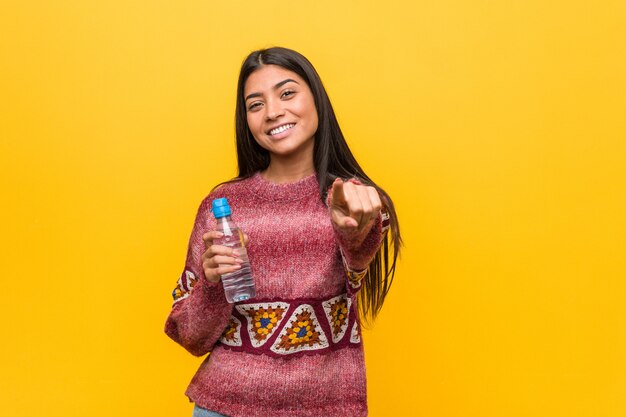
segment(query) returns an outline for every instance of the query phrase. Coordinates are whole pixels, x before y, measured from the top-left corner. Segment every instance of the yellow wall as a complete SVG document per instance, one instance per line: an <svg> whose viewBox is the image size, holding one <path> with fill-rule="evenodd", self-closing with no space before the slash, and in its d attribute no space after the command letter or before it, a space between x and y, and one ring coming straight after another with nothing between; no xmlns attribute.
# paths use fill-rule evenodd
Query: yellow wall
<svg viewBox="0 0 626 417"><path fill-rule="evenodd" d="M376 326L365 334L371 416L483 417L548 416L625 416L626 410L626 60L626 4L622 1L443 1L331 2L89 1L6 1L0 14L0 140L2 325L0 349L0 415L93 416L187 416L192 410L182 393L200 362L164 336L163 325L171 304L170 294L183 265L186 244L197 205L212 186L235 175L233 135L235 84L240 62L251 49L278 44L297 49L312 60L324 80L349 143L364 167L396 200L406 245L393 290Z"/></svg>

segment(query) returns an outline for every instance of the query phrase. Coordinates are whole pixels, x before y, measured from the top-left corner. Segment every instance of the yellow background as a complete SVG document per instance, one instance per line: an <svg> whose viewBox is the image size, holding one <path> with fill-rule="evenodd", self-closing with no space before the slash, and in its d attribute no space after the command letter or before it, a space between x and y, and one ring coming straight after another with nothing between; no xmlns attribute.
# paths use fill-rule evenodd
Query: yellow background
<svg viewBox="0 0 626 417"><path fill-rule="evenodd" d="M200 362L166 337L162 328L171 305L171 292L183 265L187 241L197 206L212 186L235 175L234 142L234 104L237 73L243 57L253 49L279 44L299 50L315 64L325 83L348 141L363 167L396 201L406 245L392 292L374 328L365 334L370 416L482 417L549 416L626 416L626 3L622 1L409 1L223 2L84 1L4 1L0 15L0 185L2 189L0 407L2 416L190 416L191 406L182 393Z"/></svg>

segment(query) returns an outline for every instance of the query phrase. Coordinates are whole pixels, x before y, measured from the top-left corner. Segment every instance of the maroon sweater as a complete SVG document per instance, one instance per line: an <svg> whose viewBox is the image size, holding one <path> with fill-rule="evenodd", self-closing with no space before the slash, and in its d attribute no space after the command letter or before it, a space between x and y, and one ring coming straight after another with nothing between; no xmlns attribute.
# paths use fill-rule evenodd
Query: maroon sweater
<svg viewBox="0 0 626 417"><path fill-rule="evenodd" d="M367 416L365 365L355 298L361 284L355 271L365 270L379 248L383 233L381 216L359 235L346 236L332 226L328 207L320 200L318 183L315 174L289 184L272 184L258 173L249 179L224 185L207 196L200 205L190 239L185 268L174 292L174 304L165 326L165 333L193 354L199 356L212 352L203 362L186 391L187 396L199 406L233 417L344 416ZM205 279L200 257L204 250L202 235L216 226L210 211L212 199L226 197L233 211L232 218L249 236L248 253L256 286L256 298L233 304L226 302L221 282L211 283Z"/></svg>

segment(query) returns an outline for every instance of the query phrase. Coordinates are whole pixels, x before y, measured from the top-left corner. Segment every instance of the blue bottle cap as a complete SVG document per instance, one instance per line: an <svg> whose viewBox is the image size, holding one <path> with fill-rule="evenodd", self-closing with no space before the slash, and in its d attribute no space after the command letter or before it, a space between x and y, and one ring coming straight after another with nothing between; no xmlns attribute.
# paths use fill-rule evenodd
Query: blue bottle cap
<svg viewBox="0 0 626 417"><path fill-rule="evenodd" d="M213 214L216 219L231 215L231 209L226 198L221 198L213 200L212 205L212 210Z"/></svg>

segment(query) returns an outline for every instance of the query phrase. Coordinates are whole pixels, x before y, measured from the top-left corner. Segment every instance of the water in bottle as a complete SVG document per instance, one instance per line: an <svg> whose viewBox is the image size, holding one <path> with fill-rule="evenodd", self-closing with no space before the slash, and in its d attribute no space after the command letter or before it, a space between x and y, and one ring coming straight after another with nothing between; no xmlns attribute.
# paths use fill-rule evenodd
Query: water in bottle
<svg viewBox="0 0 626 417"><path fill-rule="evenodd" d="M246 249L244 245L243 234L236 224L231 220L231 209L226 198L221 198L212 201L212 211L217 223L217 231L221 232L225 235L222 238L214 240L214 244L230 247L236 251L243 262L240 269L233 272L221 275L221 279L223 284L227 301L231 303L242 301L255 297L256 293Z"/></svg>

